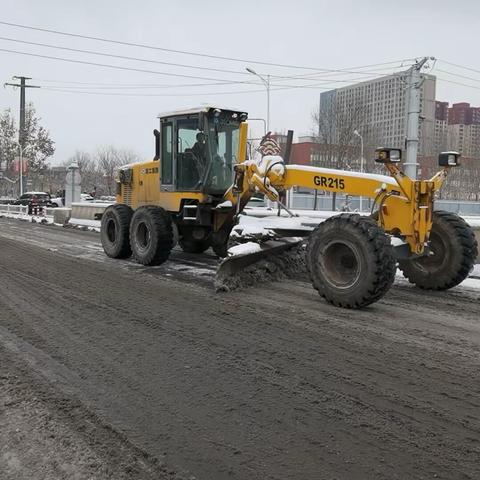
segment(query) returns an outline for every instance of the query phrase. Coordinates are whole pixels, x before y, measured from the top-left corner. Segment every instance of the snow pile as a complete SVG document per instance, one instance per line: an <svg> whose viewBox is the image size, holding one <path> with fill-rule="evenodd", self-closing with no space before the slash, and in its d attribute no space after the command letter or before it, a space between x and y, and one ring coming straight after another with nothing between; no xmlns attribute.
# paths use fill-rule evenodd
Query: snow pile
<svg viewBox="0 0 480 480"><path fill-rule="evenodd" d="M225 277L215 277L214 284L216 292L227 292L241 288L245 288L264 283L283 280L287 278L300 278L304 279L306 274L305 249L303 245L294 247L279 254L272 254L261 260L246 267L232 275Z"/></svg>
<svg viewBox="0 0 480 480"><path fill-rule="evenodd" d="M99 233L100 232L101 222L97 220L71 218L66 226L72 227L86 231L91 231Z"/></svg>
<svg viewBox="0 0 480 480"><path fill-rule="evenodd" d="M4 212L0 211L0 217L15 219L29 222L33 223L50 224L54 223L52 217L34 215L30 215L23 213L18 213Z"/></svg>
<svg viewBox="0 0 480 480"><path fill-rule="evenodd" d="M228 253L233 256L240 255L255 253L261 250L260 244L253 242L246 242L248 243L243 243L229 248Z"/></svg>

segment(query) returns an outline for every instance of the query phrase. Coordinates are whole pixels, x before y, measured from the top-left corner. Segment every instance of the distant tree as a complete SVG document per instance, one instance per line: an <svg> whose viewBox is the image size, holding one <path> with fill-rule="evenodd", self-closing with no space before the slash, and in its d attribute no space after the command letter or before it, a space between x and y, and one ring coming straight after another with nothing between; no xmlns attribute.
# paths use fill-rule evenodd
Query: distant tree
<svg viewBox="0 0 480 480"><path fill-rule="evenodd" d="M3 170L10 170L12 164L15 158L18 154L18 147L16 143L18 136L18 131L15 124L15 121L11 113L10 109L6 109L0 116L0 165Z"/></svg>
<svg viewBox="0 0 480 480"><path fill-rule="evenodd" d="M333 101L321 109L313 114L313 135L316 140L317 145L316 150L316 162L319 166L323 166L331 168L350 169L355 159L358 155L356 145L358 141L352 132L356 129L361 129L364 122L365 114L365 106L360 100L349 105L343 105Z"/></svg>
<svg viewBox="0 0 480 480"><path fill-rule="evenodd" d="M46 160L54 154L55 150L55 145L53 141L50 137L49 131L40 125L40 119L36 114L33 104L29 103L26 108L25 123L25 160L28 164L30 170L37 172L46 166ZM10 169L15 157L19 155L19 151L17 142L18 136L18 127L10 109L6 109L0 116L0 159L5 164L7 169Z"/></svg>
<svg viewBox="0 0 480 480"><path fill-rule="evenodd" d="M50 132L40 125L41 118L36 115L36 111L32 103L29 103L26 108L25 123L25 146L30 146L29 153L25 155L29 163L29 168L35 172L39 171L46 166L46 160L55 153L55 143L50 137Z"/></svg>
<svg viewBox="0 0 480 480"><path fill-rule="evenodd" d="M123 165L131 163L138 162L139 158L137 154L130 150L118 149L112 146L99 148L93 158L95 163L98 165L102 180L100 184L103 188L104 192L109 195L113 195L115 192L115 179L116 171Z"/></svg>
<svg viewBox="0 0 480 480"><path fill-rule="evenodd" d="M324 167L360 171L361 148L359 138L353 134L357 129L363 137L364 151L364 171L375 171L379 168L373 161L373 151L377 146L381 133L369 126L366 120L369 113L369 106L364 103L361 98L354 98L350 101L341 103L335 100L327 103L320 110L315 111L312 115L313 124L312 135L316 143L314 158L315 165Z"/></svg>

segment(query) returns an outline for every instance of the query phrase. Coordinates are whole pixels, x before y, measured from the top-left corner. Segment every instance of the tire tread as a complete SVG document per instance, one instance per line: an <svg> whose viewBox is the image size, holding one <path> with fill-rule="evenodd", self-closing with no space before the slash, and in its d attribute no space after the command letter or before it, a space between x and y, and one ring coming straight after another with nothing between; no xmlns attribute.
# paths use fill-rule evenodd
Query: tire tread
<svg viewBox="0 0 480 480"><path fill-rule="evenodd" d="M373 219L355 214L342 213L342 214L331 217L320 224L313 232L310 236L307 248L307 269L311 280L314 287L323 298L328 302L337 306L347 308L361 308L377 301L389 290L395 278L396 264L393 248L390 243L389 239L383 230ZM366 240L373 251L373 256L375 263L375 278L373 283L368 290L364 291L362 294L347 300L335 298L325 291L322 281L316 277L313 266L314 256L314 249L315 239L320 237L325 229L334 222L340 227L345 227L349 225L357 229Z"/></svg>

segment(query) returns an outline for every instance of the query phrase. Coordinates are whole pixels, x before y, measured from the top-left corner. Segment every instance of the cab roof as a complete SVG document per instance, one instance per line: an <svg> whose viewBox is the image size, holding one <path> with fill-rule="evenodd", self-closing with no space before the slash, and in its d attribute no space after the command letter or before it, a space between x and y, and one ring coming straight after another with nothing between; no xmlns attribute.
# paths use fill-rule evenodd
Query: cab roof
<svg viewBox="0 0 480 480"><path fill-rule="evenodd" d="M207 113L213 110L218 109L224 111L228 111L239 114L246 113L246 112L236 109L228 108L224 107L207 105L195 107L191 108L165 112L160 113L157 118L166 118L174 116L186 115L200 113L200 112Z"/></svg>

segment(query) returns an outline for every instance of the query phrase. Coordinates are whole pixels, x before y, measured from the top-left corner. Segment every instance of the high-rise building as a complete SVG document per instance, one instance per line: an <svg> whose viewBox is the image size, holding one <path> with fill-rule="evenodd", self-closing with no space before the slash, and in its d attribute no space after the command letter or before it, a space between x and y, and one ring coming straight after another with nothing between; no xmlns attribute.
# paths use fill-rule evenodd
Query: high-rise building
<svg viewBox="0 0 480 480"><path fill-rule="evenodd" d="M454 150L459 152L465 157L480 158L480 107L472 107L469 103L463 102L453 104L450 108L448 102L442 102L436 101L435 129L435 147L436 153L446 150Z"/></svg>
<svg viewBox="0 0 480 480"><path fill-rule="evenodd" d="M321 129L333 129L332 141L346 141L355 129L359 130L366 143L372 146L387 146L405 149L407 102L407 81L408 71L382 77L325 92L320 94L319 129L319 136L322 141L326 142L330 141ZM419 155L431 155L435 148L435 130L436 108L435 97L436 77L424 74L421 89L421 120L419 130Z"/></svg>
<svg viewBox="0 0 480 480"><path fill-rule="evenodd" d="M445 102L435 101L435 116L434 139L434 153L437 153L448 150L448 123L449 103Z"/></svg>
<svg viewBox="0 0 480 480"><path fill-rule="evenodd" d="M463 102L454 104L448 110L448 123L457 125L461 124L465 125L480 124L480 107L471 107L469 103Z"/></svg>

